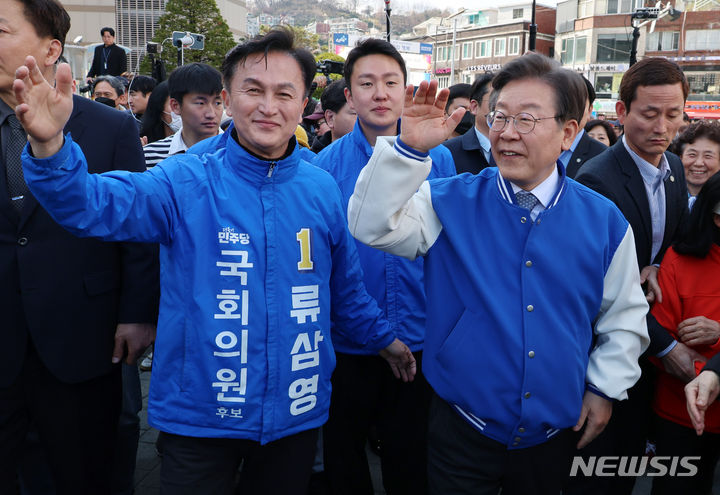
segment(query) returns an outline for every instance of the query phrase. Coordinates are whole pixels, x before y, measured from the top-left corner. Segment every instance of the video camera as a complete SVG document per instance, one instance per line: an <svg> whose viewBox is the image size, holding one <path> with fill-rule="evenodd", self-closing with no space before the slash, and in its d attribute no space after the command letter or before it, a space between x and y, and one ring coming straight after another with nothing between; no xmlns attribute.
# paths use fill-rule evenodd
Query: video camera
<svg viewBox="0 0 720 495"><path fill-rule="evenodd" d="M324 60L322 61L318 61L316 65L316 72L321 73L327 76L330 74L337 74L344 75L344 62L341 62L329 60Z"/></svg>

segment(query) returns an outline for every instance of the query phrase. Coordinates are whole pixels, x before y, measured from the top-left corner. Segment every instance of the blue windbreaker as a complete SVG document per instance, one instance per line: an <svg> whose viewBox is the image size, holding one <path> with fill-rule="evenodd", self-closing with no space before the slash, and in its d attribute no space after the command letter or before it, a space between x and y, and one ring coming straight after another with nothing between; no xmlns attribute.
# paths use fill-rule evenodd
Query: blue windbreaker
<svg viewBox="0 0 720 495"><path fill-rule="evenodd" d="M366 287L371 296L377 301L398 337L413 351L418 351L423 348L426 320L426 304L423 277L423 259L419 258L413 261L369 247L359 241L356 241ZM352 132L333 142L321 151L313 163L317 166L326 170L334 177L341 191L344 211L346 210L360 172L369 160L373 150L357 121ZM445 146L439 146L429 151L433 162L429 179L454 176L456 172L451 153ZM337 351L352 354L371 354L368 350L359 346L343 335L335 331L333 338L333 345Z"/></svg>
<svg viewBox="0 0 720 495"><path fill-rule="evenodd" d="M161 243L161 301L149 402L149 424L163 431L187 436L241 438L267 442L322 425L327 419L330 396L330 378L335 363L330 334L330 318L338 322L346 337L374 353L390 344L395 337L374 300L365 291L355 245L348 231L340 193L330 175L300 159L297 149L287 158L271 163L248 154L233 138L216 139L225 146L201 156L192 153L174 155L145 173L115 172L90 176L80 148L68 136L62 149L50 158L38 160L23 152L24 173L30 189L55 220L77 235L123 240Z"/></svg>

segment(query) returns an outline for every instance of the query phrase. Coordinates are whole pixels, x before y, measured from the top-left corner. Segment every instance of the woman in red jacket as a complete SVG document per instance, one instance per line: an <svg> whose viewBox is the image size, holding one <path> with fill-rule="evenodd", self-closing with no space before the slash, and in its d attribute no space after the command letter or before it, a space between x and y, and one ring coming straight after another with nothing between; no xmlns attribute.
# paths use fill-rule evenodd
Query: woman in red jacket
<svg viewBox="0 0 720 495"><path fill-rule="evenodd" d="M653 306L650 324L654 324L652 317L679 342L697 351L696 372L700 371L706 360L720 352L720 253L720 174L716 174L705 183L696 199L683 239L667 250L657 277L662 291L662 301ZM706 411L704 435L696 435L686 408L683 381L663 369L657 379L655 400L657 456L699 456L691 462L699 471L693 477L667 476L654 478L652 494L711 494L714 470L720 456L720 404L714 403Z"/></svg>

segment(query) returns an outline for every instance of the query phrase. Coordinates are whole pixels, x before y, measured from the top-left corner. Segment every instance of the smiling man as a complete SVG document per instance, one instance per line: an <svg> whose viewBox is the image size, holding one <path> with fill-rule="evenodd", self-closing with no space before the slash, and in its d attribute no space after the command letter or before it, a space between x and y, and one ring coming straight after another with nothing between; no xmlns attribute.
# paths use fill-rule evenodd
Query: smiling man
<svg viewBox="0 0 720 495"><path fill-rule="evenodd" d="M422 371L435 392L430 412L428 450L429 493L438 494L502 493L512 495L559 494L569 473L570 460L576 443L586 445L601 431L612 413L612 400L621 400L639 376L638 357L648 343L644 319L647 309L635 264L632 230L615 206L602 196L566 178L558 155L571 144L584 111L585 89L576 76L545 56L529 53L506 64L492 81L494 96L489 117L491 149L498 168L486 168L479 173L426 181L431 163L427 151L445 140L462 116L462 109L445 119L446 89L436 97L437 81L421 84L415 96L407 88L400 137L378 139L371 160L360 174L348 211L351 233L369 245L411 259L425 255L425 283L427 294L427 321Z"/></svg>
<svg viewBox="0 0 720 495"><path fill-rule="evenodd" d="M294 134L315 73L315 60L308 51L294 47L293 31L278 29L231 49L223 63L223 98L235 128L216 142L212 154L177 154L143 174L89 175L80 149L60 131L72 105L69 66L58 67L56 91L43 80L30 56L14 84L23 123L35 157L23 154L28 183L63 225L80 235L160 242L162 289L147 421L165 434L161 476L162 494L231 494L238 465L243 462L240 493L304 494L307 489L319 428L327 419L334 357L330 327L331 316L338 331L359 344L383 354L398 378L413 380L416 364L408 347L398 340L362 283L354 242L348 232L338 190L330 175L300 159Z"/></svg>

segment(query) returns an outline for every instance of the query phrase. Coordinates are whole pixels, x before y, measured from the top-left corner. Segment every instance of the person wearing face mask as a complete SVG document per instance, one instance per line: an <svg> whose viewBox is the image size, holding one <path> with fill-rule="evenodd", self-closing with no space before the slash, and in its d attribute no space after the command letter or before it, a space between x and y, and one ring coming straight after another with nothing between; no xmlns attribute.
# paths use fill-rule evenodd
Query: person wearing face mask
<svg viewBox="0 0 720 495"><path fill-rule="evenodd" d="M168 80L169 102L163 112L163 121L173 134L143 147L147 169L151 168L169 156L183 152L198 142L222 132L219 126L223 110L223 105L220 93L222 89L221 74L215 69L203 63L193 63L178 68L172 72Z"/></svg>
<svg viewBox="0 0 720 495"><path fill-rule="evenodd" d="M101 76L96 78L93 84L92 100L104 104L119 110L125 110L125 105L127 105L127 96L124 85L119 78L112 76Z"/></svg>

